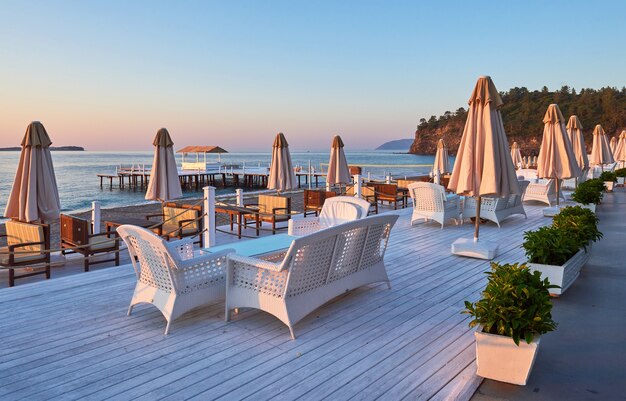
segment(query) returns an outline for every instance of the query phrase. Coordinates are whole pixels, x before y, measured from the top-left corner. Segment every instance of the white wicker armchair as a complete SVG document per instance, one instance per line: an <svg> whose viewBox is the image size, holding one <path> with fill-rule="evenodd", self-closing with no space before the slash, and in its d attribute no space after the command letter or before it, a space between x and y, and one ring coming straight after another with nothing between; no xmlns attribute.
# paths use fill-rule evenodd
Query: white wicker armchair
<svg viewBox="0 0 626 401"><path fill-rule="evenodd" d="M167 320L165 334L168 334L171 322L189 310L224 298L225 288L226 255L233 251L229 249L211 254L194 255L193 240L189 239L167 242L150 231L131 225L122 225L116 230L127 245L137 277L137 284L128 311L129 316L134 306L140 303L148 303L157 307Z"/></svg>
<svg viewBox="0 0 626 401"><path fill-rule="evenodd" d="M445 222L449 219L460 220L460 198L456 195L447 195L443 186L431 183L421 182L416 182L408 185L408 190L413 203L413 211L411 219L411 224L413 224L421 219L427 220L431 219L440 223L443 230Z"/></svg>
<svg viewBox="0 0 626 401"><path fill-rule="evenodd" d="M288 222L288 234L294 236L301 236L310 234L329 227L366 217L369 211L370 203L366 200L350 196L335 196L325 200L320 213L319 217L311 217L300 219L293 219Z"/></svg>
<svg viewBox="0 0 626 401"><path fill-rule="evenodd" d="M554 203L556 203L557 198L556 187L553 179L542 179L535 182L530 182L526 189L524 193L523 202L530 201L532 200L541 202L546 203L550 206Z"/></svg>
<svg viewBox="0 0 626 401"><path fill-rule="evenodd" d="M283 260L279 263L233 254L229 255L226 288L226 321L230 320L231 310L243 307L256 308L272 314L288 326L293 339L295 339L293 327L300 320L323 304L343 293L366 284L378 282L389 282L383 260L390 231L398 218L397 214L373 216L332 227L294 240Z"/></svg>
<svg viewBox="0 0 626 401"><path fill-rule="evenodd" d="M481 197L480 218L492 221L500 227L500 223L509 216L516 214L521 214L527 217L521 200L524 192L529 184L528 181L519 181L518 183L522 194L517 194L501 197L485 196ZM466 197L464 201L463 214L463 219L476 217L476 198L472 197Z"/></svg>

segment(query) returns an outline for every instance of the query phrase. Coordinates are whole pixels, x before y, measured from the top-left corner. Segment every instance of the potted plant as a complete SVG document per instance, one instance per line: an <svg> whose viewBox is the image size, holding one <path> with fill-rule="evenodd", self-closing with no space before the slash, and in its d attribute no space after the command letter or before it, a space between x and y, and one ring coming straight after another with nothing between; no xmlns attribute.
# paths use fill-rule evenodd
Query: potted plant
<svg viewBox="0 0 626 401"><path fill-rule="evenodd" d="M487 285L480 299L475 303L465 301L465 312L473 317L469 327L479 326L475 333L477 374L482 377L519 385L525 385L532 369L540 341L540 336L555 329L557 324L552 320L551 312L552 306L549 291L553 286L537 272L531 272L527 265L492 263Z"/></svg>
<svg viewBox="0 0 626 401"><path fill-rule="evenodd" d="M599 179L604 182L606 189L606 191L611 192L612 192L616 179L616 173L615 173L611 171L605 171L600 174L600 175Z"/></svg>
<svg viewBox="0 0 626 401"><path fill-rule="evenodd" d="M528 260L528 265L531 270L540 272L543 277L548 279L550 283L558 286L551 291L551 295L559 295L566 291L579 275L580 271L589 258L587 248L590 243L600 239L602 235L597 228L598 221L593 212L579 207L566 207L556 216L553 225L540 228L534 231L524 232L524 242L521 246L525 249Z"/></svg>
<svg viewBox="0 0 626 401"><path fill-rule="evenodd" d="M626 168L621 168L623 169L618 169L615 171L616 179L618 185L625 185L626 179Z"/></svg>
<svg viewBox="0 0 626 401"><path fill-rule="evenodd" d="M572 199L584 207L589 209L594 212L597 204L599 204L603 196L603 192L605 187L603 180L597 179L590 179L579 184L572 194Z"/></svg>

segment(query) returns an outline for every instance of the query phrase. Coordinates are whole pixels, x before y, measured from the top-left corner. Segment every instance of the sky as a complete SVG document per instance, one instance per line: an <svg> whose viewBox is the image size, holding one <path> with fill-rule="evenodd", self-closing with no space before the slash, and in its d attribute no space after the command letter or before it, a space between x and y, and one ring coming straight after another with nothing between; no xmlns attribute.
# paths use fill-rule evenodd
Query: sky
<svg viewBox="0 0 626 401"><path fill-rule="evenodd" d="M341 134L348 150L372 149L388 140L413 137L418 120L465 106L478 76L489 74L500 91L523 85L531 90L540 88L626 86L626 2L622 1L310 1L58 1L0 0L0 146L18 146L30 120L42 121L55 145L79 145L91 150L150 150L152 139L160 127L167 127L177 148L188 145L219 145L230 151L270 151L275 133L284 132L292 150L327 150L334 134Z"/></svg>

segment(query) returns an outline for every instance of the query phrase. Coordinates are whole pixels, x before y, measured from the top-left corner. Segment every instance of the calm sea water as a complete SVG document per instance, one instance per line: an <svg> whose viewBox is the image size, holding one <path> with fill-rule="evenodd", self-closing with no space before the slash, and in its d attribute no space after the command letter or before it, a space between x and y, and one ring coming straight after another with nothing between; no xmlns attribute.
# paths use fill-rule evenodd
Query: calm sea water
<svg viewBox="0 0 626 401"><path fill-rule="evenodd" d="M114 188L110 191L107 184L101 190L96 173L114 173L117 165L152 164L153 151L137 152L97 152L93 151L75 152L66 152L56 151L52 154L62 207L63 211L77 211L89 209L92 201L99 200L103 207L111 207L144 203L144 192L140 190ZM423 156L377 151L375 152L346 152L347 163L355 165L369 164L392 165L402 165L398 167L364 167L364 175L370 172L372 176L383 177L387 172L397 177L428 173L429 167L418 168L405 166L419 164L432 164L435 156ZM19 152L0 152L0 215L3 214L12 185L19 158ZM247 166L268 166L271 158L271 153L231 153L222 155L222 163L240 163L245 162ZM318 172L322 163L328 163L329 153L292 152L292 164L307 167L309 160ZM184 197L197 197L201 193L194 191L184 191ZM218 193L234 192L234 188L218 189ZM218 160L212 155L208 155L207 160Z"/></svg>

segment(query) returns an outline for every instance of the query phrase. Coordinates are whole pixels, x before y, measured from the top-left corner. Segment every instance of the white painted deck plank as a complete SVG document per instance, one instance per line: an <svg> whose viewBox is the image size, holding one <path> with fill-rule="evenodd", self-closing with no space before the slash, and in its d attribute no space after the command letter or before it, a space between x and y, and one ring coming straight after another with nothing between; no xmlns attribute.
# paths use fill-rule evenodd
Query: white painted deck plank
<svg viewBox="0 0 626 401"><path fill-rule="evenodd" d="M396 212L401 216L392 233L385 260L392 285L391 291L383 285L374 285L355 290L324 306L296 326L297 341L290 341L286 327L268 314L247 310L227 324L223 322L223 304L219 303L195 311L174 322L170 336L163 336L164 320L158 311L149 307L138 308L131 317L124 316L135 282L131 266L106 269L0 290L0 302L7 312L0 324L0 338L6 346L0 353L0 397L8 399L81 399L133 398L146 399L228 398L337 399L372 399L379 395L389 399L432 397L444 399L448 396L467 398L475 380L473 373L473 332L467 326L467 317L459 314L463 300L476 298L484 285L488 262L457 257L450 254L450 243L460 237L471 237L473 225L447 226L441 231L436 224L409 226L410 209ZM528 220L517 216L505 221L500 229L489 223L481 226L481 238L499 241L502 247L496 260L523 261L522 232L550 222L541 216L541 206L528 206Z"/></svg>

